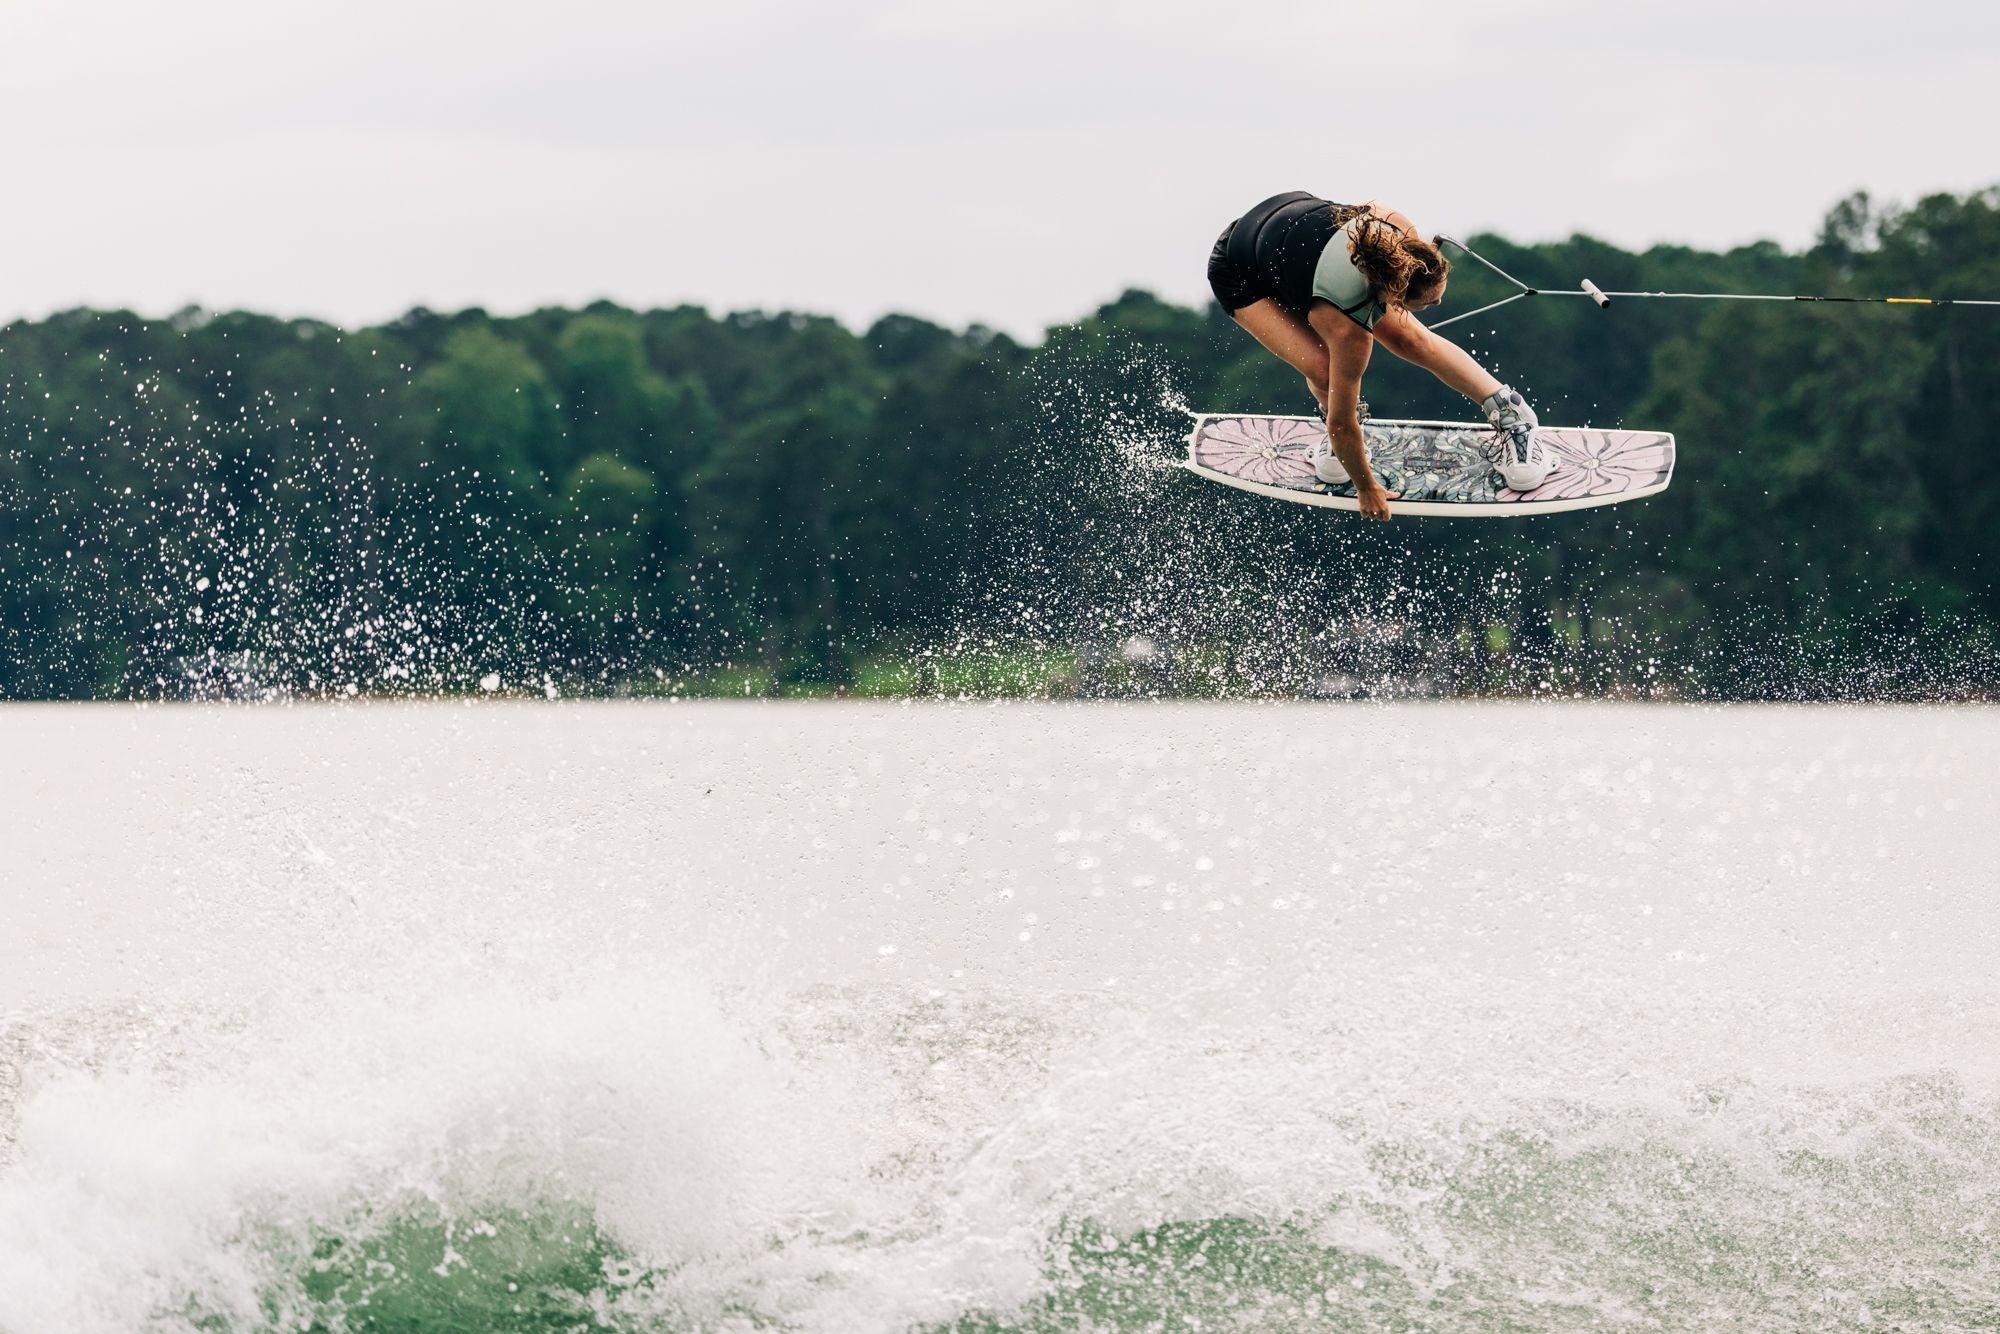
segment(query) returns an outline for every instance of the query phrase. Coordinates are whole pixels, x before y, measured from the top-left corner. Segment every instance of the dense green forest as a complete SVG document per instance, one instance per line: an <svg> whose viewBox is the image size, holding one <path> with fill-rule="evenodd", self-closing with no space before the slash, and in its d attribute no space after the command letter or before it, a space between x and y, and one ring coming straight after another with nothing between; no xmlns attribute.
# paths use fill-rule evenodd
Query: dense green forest
<svg viewBox="0 0 2000 1334"><path fill-rule="evenodd" d="M1719 698L1952 697L2000 691L2000 473L1991 464L2000 405L2000 310L1742 303L1527 301L1453 329L1555 423L1647 425L1680 435L1678 479L1664 496L1605 510L1499 524L1405 518L1386 527L1212 487L1175 469L1188 406L1310 411L1303 384L1213 307L1190 311L1134 290L1037 344L890 315L859 334L815 315L592 307L509 316L421 311L360 332L252 314L69 312L0 329L0 698L429 693L1166 692L1229 695L1377 692L1630 693ZM1804 254L1765 243L1718 254L1665 246L1634 254L1589 238L1526 247L1487 235L1472 243L1506 269L1549 286L1975 296L2000 294L2000 189L1895 208L1844 200ZM1469 416L1471 405L1380 354L1365 386L1377 416ZM1461 264L1447 312L1504 296L1497 279Z"/></svg>

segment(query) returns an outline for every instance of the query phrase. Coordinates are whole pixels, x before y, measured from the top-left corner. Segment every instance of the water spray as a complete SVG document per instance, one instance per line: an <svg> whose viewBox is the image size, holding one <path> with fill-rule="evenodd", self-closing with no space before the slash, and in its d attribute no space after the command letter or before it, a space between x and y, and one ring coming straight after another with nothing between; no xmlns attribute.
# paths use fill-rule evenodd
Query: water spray
<svg viewBox="0 0 2000 1334"><path fill-rule="evenodd" d="M1441 234L1436 239L1465 253L1519 289L1509 296L1467 312L1430 324L1433 330L1476 316L1530 296L1588 296L1599 308L1608 308L1614 298L1767 301L1933 306L2000 306L2000 299L1986 299L1730 293L1706 292L1606 291L1586 277L1577 289L1538 289L1514 277L1458 239Z"/></svg>

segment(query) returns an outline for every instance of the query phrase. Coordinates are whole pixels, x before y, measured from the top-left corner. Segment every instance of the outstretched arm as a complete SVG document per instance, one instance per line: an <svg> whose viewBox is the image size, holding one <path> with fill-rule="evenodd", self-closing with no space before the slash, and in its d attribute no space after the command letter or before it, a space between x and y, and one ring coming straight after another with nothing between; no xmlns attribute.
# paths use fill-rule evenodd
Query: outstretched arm
<svg viewBox="0 0 2000 1334"><path fill-rule="evenodd" d="M1315 302L1309 314L1309 322L1325 344L1328 355L1328 390L1325 400L1328 435L1335 454L1355 486L1362 515L1387 520L1389 495L1371 471L1358 415L1360 383L1375 341L1368 331L1326 302Z"/></svg>

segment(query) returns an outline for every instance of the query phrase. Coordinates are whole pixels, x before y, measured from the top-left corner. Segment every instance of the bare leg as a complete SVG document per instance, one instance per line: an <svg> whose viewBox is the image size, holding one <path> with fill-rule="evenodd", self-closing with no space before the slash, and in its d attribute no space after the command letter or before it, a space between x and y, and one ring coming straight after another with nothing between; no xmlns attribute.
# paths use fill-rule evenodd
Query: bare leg
<svg viewBox="0 0 2000 1334"><path fill-rule="evenodd" d="M1502 388L1500 382L1457 345L1429 330L1405 311L1397 310L1378 321L1373 331L1374 338L1393 354L1434 374L1441 381L1479 404Z"/></svg>
<svg viewBox="0 0 2000 1334"><path fill-rule="evenodd" d="M1232 318L1250 332L1268 350L1304 375L1317 401L1324 407L1327 401L1329 370L1328 350L1318 335L1308 324L1269 297L1232 312Z"/></svg>

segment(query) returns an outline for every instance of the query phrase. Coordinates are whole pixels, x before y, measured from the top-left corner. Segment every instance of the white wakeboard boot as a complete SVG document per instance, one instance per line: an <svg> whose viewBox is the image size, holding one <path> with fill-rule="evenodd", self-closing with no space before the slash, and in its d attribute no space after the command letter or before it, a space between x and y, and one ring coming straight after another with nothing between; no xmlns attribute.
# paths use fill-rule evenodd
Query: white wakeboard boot
<svg viewBox="0 0 2000 1334"><path fill-rule="evenodd" d="M1315 474L1321 482L1330 485L1337 485L1349 482L1351 478L1332 449L1330 438L1323 435L1315 444L1310 455Z"/></svg>
<svg viewBox="0 0 2000 1334"><path fill-rule="evenodd" d="M1555 453L1537 436L1538 419L1533 409L1518 392L1505 385L1479 405L1488 422L1500 437L1501 455L1496 466L1508 488L1516 492L1529 492L1542 485L1556 465Z"/></svg>

